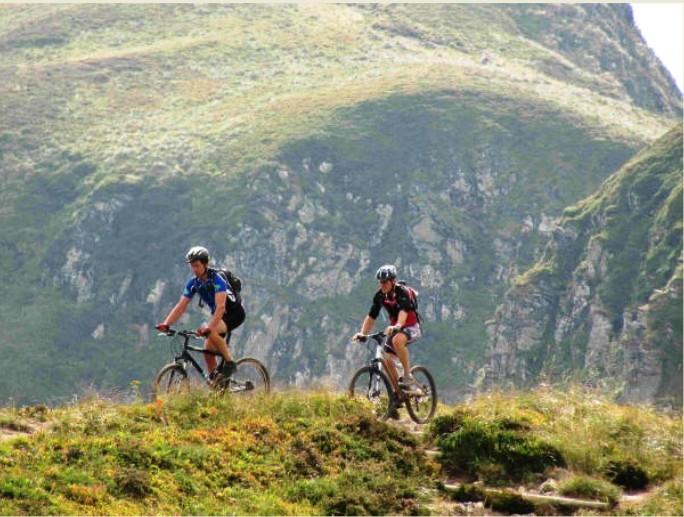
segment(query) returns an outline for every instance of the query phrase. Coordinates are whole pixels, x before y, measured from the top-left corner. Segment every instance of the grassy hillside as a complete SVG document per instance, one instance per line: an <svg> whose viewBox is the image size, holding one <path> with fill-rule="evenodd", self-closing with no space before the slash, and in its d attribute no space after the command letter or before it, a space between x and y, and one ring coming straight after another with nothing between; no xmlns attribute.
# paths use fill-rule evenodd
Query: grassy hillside
<svg viewBox="0 0 684 517"><path fill-rule="evenodd" d="M558 29L557 7L454 6L439 6L49 5L0 7L0 48L6 80L0 82L0 265L14 277L0 305L1 344L8 352L0 396L22 402L61 401L86 388L111 389L149 378L166 358L150 327L171 308L187 275L181 255L192 244L202 243L244 279L249 318L236 337L237 350L264 358L279 383L324 381L340 387L364 355L347 344L372 295L372 273L381 261L398 261L403 275L421 291L429 327L416 358L434 368L444 394L455 397L467 391L484 359L485 325L512 278L535 261L537 247L549 237L549 222L590 193L639 148L662 134L680 112L681 96L639 35L624 6L564 6L582 37L570 44L544 37L543 27ZM203 316L195 314L184 324L197 324Z"/></svg>
<svg viewBox="0 0 684 517"><path fill-rule="evenodd" d="M441 451L440 461L447 473L463 481L460 489L450 494L458 501L477 501L483 498L482 486L524 486L529 493L586 498L610 503L607 512L619 515L657 514L678 515L682 507L682 476L681 419L679 414L664 416L645 407L618 406L592 391L569 385L560 390L543 387L531 392L496 392L481 396L437 418L430 426L430 435ZM573 509L526 503L526 513L533 511L537 514L569 514ZM509 504L525 504L514 498L510 498Z"/></svg>
<svg viewBox="0 0 684 517"><path fill-rule="evenodd" d="M546 8L532 15L527 8L515 9L473 6L279 6L74 6L63 5L44 8L7 6L2 11L0 48L10 76L3 86L6 130L28 127L66 149L91 156L107 173L168 175L183 172L235 173L273 158L280 144L319 128L336 109L396 93L411 93L442 88L483 91L548 103L607 135L639 142L656 137L666 128L654 113L676 114L681 98L670 80L651 71L658 66L631 23L613 14L620 6L587 13L583 7L568 7L596 47L588 50L589 58L602 54L604 45L620 46L628 41L633 45L623 51L644 68L652 89L666 90L660 107L644 110L633 105L654 104L632 98L614 76L638 72L633 69L613 71L609 63L598 68L571 61L550 44L539 44L537 32L526 38L524 20L543 18L552 30L558 13ZM612 33L596 38L592 31L606 25L622 32L618 39ZM548 63L558 63L565 73L549 72Z"/></svg>
<svg viewBox="0 0 684 517"><path fill-rule="evenodd" d="M27 438L14 438L0 444L0 456L4 466L0 484L0 513L5 514L321 514L348 514L413 513L418 509L419 486L427 483L430 472L414 438L390 426L375 421L364 407L342 398L325 395L282 395L255 403L197 395L165 403L123 406L96 399L71 408L52 410L42 416L52 430Z"/></svg>
<svg viewBox="0 0 684 517"><path fill-rule="evenodd" d="M300 514L428 514L446 508L459 515L468 507L452 500L470 501L467 482L479 478L486 483L480 487L537 488L544 479L557 480L560 492L601 501L607 494L620 502L602 513L615 514L636 511L634 502L621 498L621 484L644 480L633 472L646 475L647 491L638 501L651 511L670 515L682 502L676 482L681 479L681 419L644 408L620 407L589 392L572 389L561 392L551 390L481 397L455 408L444 408L424 438L408 432L401 426L376 421L365 406L342 397L318 393L280 393L262 400L223 399L198 393L161 402L124 405L96 397L60 408L31 407L0 410L0 495L0 514ZM563 467L529 462L541 442L556 451ZM436 490L442 480L463 475L464 489L456 494ZM443 453L436 463L423 452L434 441ZM527 475L510 477L506 465L517 464ZM497 448L495 457L487 446L493 440L510 445ZM514 513L498 499L494 503L501 514ZM560 508L546 507L545 513L557 513Z"/></svg>

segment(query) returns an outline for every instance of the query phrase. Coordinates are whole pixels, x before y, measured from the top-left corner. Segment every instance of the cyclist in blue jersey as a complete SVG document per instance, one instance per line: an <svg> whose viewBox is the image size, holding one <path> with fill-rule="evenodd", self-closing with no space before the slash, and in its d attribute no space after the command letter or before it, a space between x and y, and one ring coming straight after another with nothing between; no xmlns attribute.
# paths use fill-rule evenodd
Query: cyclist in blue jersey
<svg viewBox="0 0 684 517"><path fill-rule="evenodd" d="M197 333L206 337L204 345L206 349L220 353L224 359L222 371L217 371L215 355L204 354L206 362L211 378L215 378L219 372L225 379L234 373L236 367L228 347L231 331L238 327L244 321L245 313L241 303L224 277L216 270L208 266L209 260L209 253L207 249L200 246L190 248L186 255L186 261L189 265L194 275L187 283L180 299L161 324L156 325L157 330L166 331L178 320L187 309L194 295L198 294L200 298L200 305L205 304L210 308L212 316L210 321L197 329Z"/></svg>

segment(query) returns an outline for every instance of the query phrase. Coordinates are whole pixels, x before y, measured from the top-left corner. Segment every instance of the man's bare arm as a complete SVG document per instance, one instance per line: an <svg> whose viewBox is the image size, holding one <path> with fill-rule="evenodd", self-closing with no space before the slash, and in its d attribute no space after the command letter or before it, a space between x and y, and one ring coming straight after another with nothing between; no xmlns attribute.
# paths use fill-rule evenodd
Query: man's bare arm
<svg viewBox="0 0 684 517"><path fill-rule="evenodd" d="M225 313L226 299L226 292L220 292L215 294L215 300L216 308L214 312L213 316L208 326L212 331L216 331L219 323L222 319Z"/></svg>
<svg viewBox="0 0 684 517"><path fill-rule="evenodd" d="M184 296L181 297L175 306L168 315L164 321L162 325L172 325L180 318L187 308L190 303L191 299Z"/></svg>
<svg viewBox="0 0 684 517"><path fill-rule="evenodd" d="M400 327L404 326L408 317L408 312L403 310L401 310L398 315L396 326Z"/></svg>
<svg viewBox="0 0 684 517"><path fill-rule="evenodd" d="M375 319L367 315L364 319L361 328L360 333L366 335L373 329L375 323Z"/></svg>

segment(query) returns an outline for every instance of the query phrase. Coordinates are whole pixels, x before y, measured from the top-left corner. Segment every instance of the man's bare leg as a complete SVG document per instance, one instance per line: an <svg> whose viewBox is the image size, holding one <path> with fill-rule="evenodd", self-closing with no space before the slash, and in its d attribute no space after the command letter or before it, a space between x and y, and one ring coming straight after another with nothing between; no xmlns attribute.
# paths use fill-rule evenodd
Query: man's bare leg
<svg viewBox="0 0 684 517"><path fill-rule="evenodd" d="M219 352L227 363L228 362L233 360L225 340L218 334L228 332L225 324L222 320L219 324L218 332L212 332L204 342L204 348L208 350ZM209 372L213 371L216 367L216 356L209 354L204 354L206 364Z"/></svg>
<svg viewBox="0 0 684 517"><path fill-rule="evenodd" d="M392 389L399 391L400 389L398 382L399 378L397 369L395 365L395 359L392 354L385 353L387 372L389 378L392 384ZM390 413L390 417L398 420L399 416L397 409L403 406L401 402L396 401L395 406Z"/></svg>
<svg viewBox="0 0 684 517"><path fill-rule="evenodd" d="M388 375L392 383L396 385L398 378L398 372L394 363L394 359L392 356L392 354L386 353L386 364L388 371Z"/></svg>
<svg viewBox="0 0 684 517"><path fill-rule="evenodd" d="M397 355L403 367L405 376L410 374L410 362L409 355L407 347L408 337L403 333L396 333L392 339L393 348Z"/></svg>

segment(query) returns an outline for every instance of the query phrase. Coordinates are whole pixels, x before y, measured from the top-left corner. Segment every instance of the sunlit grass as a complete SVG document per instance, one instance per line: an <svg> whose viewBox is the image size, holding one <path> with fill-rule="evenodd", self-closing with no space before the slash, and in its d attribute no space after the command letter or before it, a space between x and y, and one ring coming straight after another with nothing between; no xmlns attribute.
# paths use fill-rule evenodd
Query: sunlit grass
<svg viewBox="0 0 684 517"><path fill-rule="evenodd" d="M195 392L162 402L121 404L94 396L73 406L49 410L50 429L27 437L13 438L0 443L0 495L0 513L121 514L323 514L340 511L344 513L411 513L419 507L418 486L428 484L431 473L420 452L416 440L397 429L375 420L364 405L341 396L322 393L284 393L258 399L223 398L204 392Z"/></svg>

